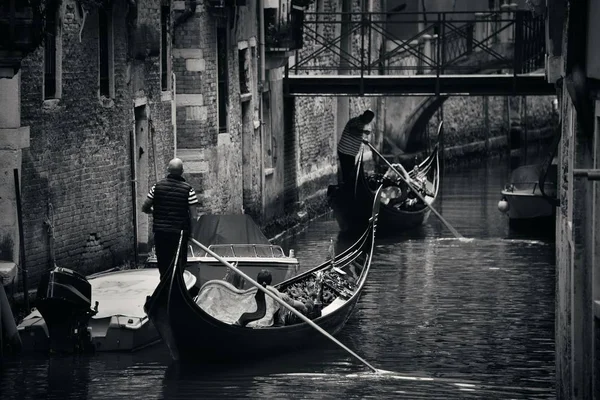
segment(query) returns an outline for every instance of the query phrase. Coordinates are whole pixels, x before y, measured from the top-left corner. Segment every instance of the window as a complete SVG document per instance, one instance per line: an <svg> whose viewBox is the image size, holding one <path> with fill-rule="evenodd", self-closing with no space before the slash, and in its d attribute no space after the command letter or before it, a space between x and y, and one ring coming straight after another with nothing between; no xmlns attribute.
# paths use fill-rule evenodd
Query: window
<svg viewBox="0 0 600 400"><path fill-rule="evenodd" d="M59 21L59 9L57 1L50 1L46 10L46 23L44 53L44 99L51 99L60 98L61 75L60 71L61 63L61 52L60 33L58 21Z"/></svg>
<svg viewBox="0 0 600 400"><path fill-rule="evenodd" d="M241 94L245 94L250 92L250 79L249 63L247 59L247 48L238 50L239 67L239 71L240 91Z"/></svg>
<svg viewBox="0 0 600 400"><path fill-rule="evenodd" d="M166 91L171 90L170 73L170 65L169 60L170 56L169 51L169 40L170 12L170 7L167 5L161 7L161 87L162 91Z"/></svg>
<svg viewBox="0 0 600 400"><path fill-rule="evenodd" d="M109 98L114 97L114 77L113 40L112 17L112 9L99 8L99 73L100 95Z"/></svg>
<svg viewBox="0 0 600 400"><path fill-rule="evenodd" d="M228 126L228 112L227 108L228 104L228 57L227 52L228 48L227 43L227 27L217 27L217 68L218 90L217 94L218 98L218 109L219 131L220 133L227 132Z"/></svg>
<svg viewBox="0 0 600 400"><path fill-rule="evenodd" d="M250 63L251 67L250 72L250 80L252 88L255 89L257 88L257 84L258 76L257 77L258 70L258 66L257 51L255 45L250 48L251 53L250 54Z"/></svg>

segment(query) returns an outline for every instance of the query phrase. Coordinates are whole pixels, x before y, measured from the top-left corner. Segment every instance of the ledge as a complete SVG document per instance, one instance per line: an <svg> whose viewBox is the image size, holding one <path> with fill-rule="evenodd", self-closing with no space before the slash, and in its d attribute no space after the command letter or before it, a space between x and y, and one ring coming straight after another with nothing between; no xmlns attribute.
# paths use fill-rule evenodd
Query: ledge
<svg viewBox="0 0 600 400"><path fill-rule="evenodd" d="M240 94L240 101L242 102L246 102L251 100L252 98L252 93L243 93L245 94Z"/></svg>
<svg viewBox="0 0 600 400"><path fill-rule="evenodd" d="M100 96L99 101L101 107L106 108L110 108L114 107L114 100L111 98L107 98L104 96Z"/></svg>
<svg viewBox="0 0 600 400"><path fill-rule="evenodd" d="M276 169L272 168L265 168L264 173L265 176L270 176L274 174L274 170Z"/></svg>
<svg viewBox="0 0 600 400"><path fill-rule="evenodd" d="M11 261L0 261L0 281L4 287L12 283L17 274L17 267L15 263Z"/></svg>
<svg viewBox="0 0 600 400"><path fill-rule="evenodd" d="M168 101L172 101L173 96L172 95L172 91L162 91L161 94L161 101L165 102Z"/></svg>
<svg viewBox="0 0 600 400"><path fill-rule="evenodd" d="M42 110L45 111L52 111L60 109L60 98L55 98L57 99L47 99L43 101L42 106Z"/></svg>

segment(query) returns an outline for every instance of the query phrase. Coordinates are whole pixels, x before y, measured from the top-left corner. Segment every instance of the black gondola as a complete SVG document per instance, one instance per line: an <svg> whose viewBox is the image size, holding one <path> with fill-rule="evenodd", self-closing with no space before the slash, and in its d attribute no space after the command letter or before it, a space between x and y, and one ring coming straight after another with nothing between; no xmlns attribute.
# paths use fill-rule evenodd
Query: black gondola
<svg viewBox="0 0 600 400"><path fill-rule="evenodd" d="M181 361L238 360L243 356L265 356L311 344L324 336L307 323L289 316L285 319L280 318L286 310L273 300L256 289L240 290L224 280L212 280L204 284L195 299L188 293L183 282L182 271L172 270L172 277L163 280L146 303L146 312L167 345L173 358ZM367 228L354 244L331 260L274 286L280 292L294 297L302 288L312 286L318 279L322 282L322 308L313 308L317 314L308 315L313 322L331 334L335 334L342 329L357 304L370 270L380 203L381 190L377 190L372 203L371 216Z"/></svg>
<svg viewBox="0 0 600 400"><path fill-rule="evenodd" d="M404 183L398 186L396 182L391 182L380 174L372 174L368 176L364 172L362 160L357 163L355 187L345 188L335 185L328 186L328 200L341 231L348 232L364 229L368 222L370 206L375 196L376 188L383 184L382 202L379 219L378 234L392 234L420 226L429 218L430 208L417 198ZM439 192L440 176L438 144L437 143L429 156L414 169L408 171L410 177L414 180L423 182L425 190L422 194L425 200L432 206L436 200Z"/></svg>

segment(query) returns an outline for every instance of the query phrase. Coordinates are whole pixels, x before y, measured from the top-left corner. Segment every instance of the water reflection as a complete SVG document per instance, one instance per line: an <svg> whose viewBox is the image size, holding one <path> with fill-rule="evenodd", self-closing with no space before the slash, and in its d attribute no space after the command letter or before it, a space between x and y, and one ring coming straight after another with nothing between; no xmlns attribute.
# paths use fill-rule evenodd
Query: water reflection
<svg viewBox="0 0 600 400"><path fill-rule="evenodd" d="M172 362L165 347L160 345L132 354L100 354L90 357L25 358L4 361L0 378L1 400L45 398L54 399L117 399L141 397L145 399L256 398L382 399L389 398L554 398L554 244L546 239L511 231L505 218L495 207L507 173L503 163L446 173L442 183L442 197L436 207L451 225L471 241L458 241L432 214L425 226L388 238L378 238L370 275L355 313L337 337L343 343L378 368L390 372L373 374L338 347L325 340L300 351L222 365L185 366ZM328 259L330 238L334 239L336 254L351 245L352 239L340 235L335 220L329 216L314 222L304 232L280 242L286 253L293 247L304 271Z"/></svg>

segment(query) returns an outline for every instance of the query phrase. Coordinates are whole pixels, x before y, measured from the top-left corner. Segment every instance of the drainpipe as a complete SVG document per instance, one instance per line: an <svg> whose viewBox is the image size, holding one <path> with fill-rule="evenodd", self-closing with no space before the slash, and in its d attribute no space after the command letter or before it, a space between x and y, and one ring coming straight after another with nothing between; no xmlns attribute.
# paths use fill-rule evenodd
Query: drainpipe
<svg viewBox="0 0 600 400"><path fill-rule="evenodd" d="M188 2L189 4L189 8L186 8L182 15L181 15L174 21L173 28L174 29L186 21L195 13L197 5L197 0L193 0Z"/></svg>
<svg viewBox="0 0 600 400"><path fill-rule="evenodd" d="M260 161L261 165L259 170L260 172L261 194L261 214L264 218L265 204L265 191L264 156L264 121L263 93L266 77L265 64L265 37L264 14L264 0L258 0L259 28L259 53L260 65L259 63L260 78L258 86L259 104L260 134L260 142L261 146L260 157Z"/></svg>
<svg viewBox="0 0 600 400"><path fill-rule="evenodd" d="M176 110L176 76L175 72L172 72L172 95L171 114L173 130L174 150L174 158L177 157L177 133Z"/></svg>

